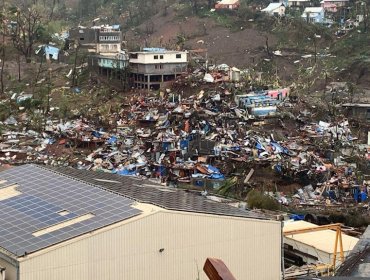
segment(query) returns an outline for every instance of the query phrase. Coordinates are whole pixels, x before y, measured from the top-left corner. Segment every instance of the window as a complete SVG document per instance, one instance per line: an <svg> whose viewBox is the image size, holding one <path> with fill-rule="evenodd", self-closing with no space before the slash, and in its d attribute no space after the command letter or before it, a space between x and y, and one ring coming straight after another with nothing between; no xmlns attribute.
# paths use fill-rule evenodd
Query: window
<svg viewBox="0 0 370 280"><path fill-rule="evenodd" d="M131 53L130 56L130 58L135 59L137 59L138 58L138 54L136 53Z"/></svg>
<svg viewBox="0 0 370 280"><path fill-rule="evenodd" d="M367 120L369 120L370 122L370 109L367 109L367 117L366 115Z"/></svg>
<svg viewBox="0 0 370 280"><path fill-rule="evenodd" d="M179 59L181 58L181 54L176 54L176 58Z"/></svg>
<svg viewBox="0 0 370 280"><path fill-rule="evenodd" d="M109 45L102 44L101 47L102 50L109 50Z"/></svg>
<svg viewBox="0 0 370 280"><path fill-rule="evenodd" d="M85 39L82 37L81 36L80 41L83 41Z"/></svg>
<svg viewBox="0 0 370 280"><path fill-rule="evenodd" d="M163 59L165 57L162 55L160 55L160 59Z"/></svg>
<svg viewBox="0 0 370 280"><path fill-rule="evenodd" d="M154 59L158 59L158 55L154 55Z"/></svg>

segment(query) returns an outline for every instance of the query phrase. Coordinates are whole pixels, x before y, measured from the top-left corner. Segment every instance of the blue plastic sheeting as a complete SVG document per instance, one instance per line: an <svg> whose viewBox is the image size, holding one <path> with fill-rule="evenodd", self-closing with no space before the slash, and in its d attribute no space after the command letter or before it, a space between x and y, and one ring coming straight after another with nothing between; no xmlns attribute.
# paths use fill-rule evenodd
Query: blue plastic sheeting
<svg viewBox="0 0 370 280"><path fill-rule="evenodd" d="M102 134L97 131L93 131L91 134L95 137L97 138L101 138L102 136Z"/></svg>
<svg viewBox="0 0 370 280"><path fill-rule="evenodd" d="M171 143L167 142L163 142L162 145L163 151L168 151L168 150L170 147Z"/></svg>
<svg viewBox="0 0 370 280"><path fill-rule="evenodd" d="M220 173L220 170L217 168L213 166L209 165L206 166L209 172L216 173Z"/></svg>
<svg viewBox="0 0 370 280"><path fill-rule="evenodd" d="M115 172L113 173L115 173L122 176L129 176L136 175L136 170L132 170L122 169L123 170L119 170Z"/></svg>
<svg viewBox="0 0 370 280"><path fill-rule="evenodd" d="M365 192L361 192L360 196L361 198L361 202L365 202L367 200L368 196Z"/></svg>
<svg viewBox="0 0 370 280"><path fill-rule="evenodd" d="M205 182L201 180L198 180L194 181L193 185L199 187L204 187L205 186Z"/></svg>
<svg viewBox="0 0 370 280"><path fill-rule="evenodd" d="M274 168L277 173L281 174L282 172L282 165L280 164L276 164Z"/></svg>
<svg viewBox="0 0 370 280"><path fill-rule="evenodd" d="M256 144L256 148L259 150L265 150L265 149L261 143L257 142Z"/></svg>
<svg viewBox="0 0 370 280"><path fill-rule="evenodd" d="M223 174L219 173L214 173L216 174L211 174L211 175L207 177L210 179L225 179L225 176Z"/></svg>
<svg viewBox="0 0 370 280"><path fill-rule="evenodd" d="M184 149L188 148L189 144L189 140L181 140L180 143L180 149L184 150Z"/></svg>
<svg viewBox="0 0 370 280"><path fill-rule="evenodd" d="M167 170L165 166L159 166L157 169L157 174L162 177L167 175Z"/></svg>
<svg viewBox="0 0 370 280"><path fill-rule="evenodd" d="M52 138L49 138L45 140L45 143L50 145L55 143L56 141L56 140Z"/></svg>
<svg viewBox="0 0 370 280"><path fill-rule="evenodd" d="M209 173L213 173L211 174L206 178L213 179L225 179L224 175L221 173L219 169L213 166L209 165L205 166L207 167Z"/></svg>
<svg viewBox="0 0 370 280"><path fill-rule="evenodd" d="M110 136L112 137L108 140L108 144L112 144L117 142L117 140L118 140L116 136Z"/></svg>
<svg viewBox="0 0 370 280"><path fill-rule="evenodd" d="M291 220L292 219L295 221L299 221L304 220L305 215L297 214L293 214L289 216Z"/></svg>
<svg viewBox="0 0 370 280"><path fill-rule="evenodd" d="M290 155L290 151L287 148L283 147L279 144L275 142L271 142L271 146L273 146L275 151L279 153L283 153L289 155Z"/></svg>

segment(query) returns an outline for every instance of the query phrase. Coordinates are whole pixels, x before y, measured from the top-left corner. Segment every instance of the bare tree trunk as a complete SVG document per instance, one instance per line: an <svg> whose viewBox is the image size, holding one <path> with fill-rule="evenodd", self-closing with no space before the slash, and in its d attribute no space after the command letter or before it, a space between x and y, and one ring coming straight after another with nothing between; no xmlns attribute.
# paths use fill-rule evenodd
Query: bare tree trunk
<svg viewBox="0 0 370 280"><path fill-rule="evenodd" d="M4 90L4 75L5 59L5 55L4 34L3 36L3 41L1 57L1 71L0 78L1 90L1 94L3 97L5 93Z"/></svg>
<svg viewBox="0 0 370 280"><path fill-rule="evenodd" d="M77 66L77 60L79 47L77 45L76 50L74 62L73 75L72 83L72 87L76 86L77 76L76 70Z"/></svg>
<svg viewBox="0 0 370 280"><path fill-rule="evenodd" d="M18 65L18 81L21 82L21 70L20 55L18 51L17 63Z"/></svg>
<svg viewBox="0 0 370 280"><path fill-rule="evenodd" d="M52 20L52 19L54 15L54 11L56 4L56 0L53 0L53 3L51 8L51 12L49 16L49 21Z"/></svg>
<svg viewBox="0 0 370 280"><path fill-rule="evenodd" d="M3 20L3 30L2 39L1 58L1 69L0 80L1 94L3 97L5 93L4 90L5 86L4 85L4 76L5 58L5 32L6 28L5 24L5 20ZM5 13L4 14L5 9L5 0L3 0L2 2L2 6L3 16Z"/></svg>

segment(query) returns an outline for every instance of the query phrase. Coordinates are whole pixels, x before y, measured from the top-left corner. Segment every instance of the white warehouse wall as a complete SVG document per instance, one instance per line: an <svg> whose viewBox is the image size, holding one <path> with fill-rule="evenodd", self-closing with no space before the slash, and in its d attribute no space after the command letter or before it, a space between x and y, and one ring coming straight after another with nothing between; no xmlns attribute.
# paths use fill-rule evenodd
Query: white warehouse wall
<svg viewBox="0 0 370 280"><path fill-rule="evenodd" d="M109 229L96 234L88 234L78 240L64 243L28 256L20 261L20 280L96 280L100 279L111 280L121 279L136 280L158 279L163 280L186 280L197 279L199 269L200 279L208 279L203 272L203 266L207 257L215 257L223 260L237 279L254 280L280 280L281 258L281 226L278 222L208 215L155 210L147 216L131 219ZM158 251L163 248L163 252Z"/></svg>

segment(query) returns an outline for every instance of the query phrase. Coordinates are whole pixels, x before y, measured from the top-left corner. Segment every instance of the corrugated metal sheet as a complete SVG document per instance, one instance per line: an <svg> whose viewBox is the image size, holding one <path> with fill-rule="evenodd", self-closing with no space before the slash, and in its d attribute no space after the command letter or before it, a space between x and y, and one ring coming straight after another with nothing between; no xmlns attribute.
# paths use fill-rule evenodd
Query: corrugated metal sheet
<svg viewBox="0 0 370 280"><path fill-rule="evenodd" d="M138 280L142 279L181 280L197 279L199 273L202 279L207 279L202 269L207 257L219 258L224 261L237 279L266 280L280 279L281 249L281 228L278 222L226 217L211 215L196 214L167 211L159 211L132 222L128 221L122 222L120 226L98 234L93 234L73 243L58 247L54 247L21 260L21 280L58 280L131 279Z"/></svg>

